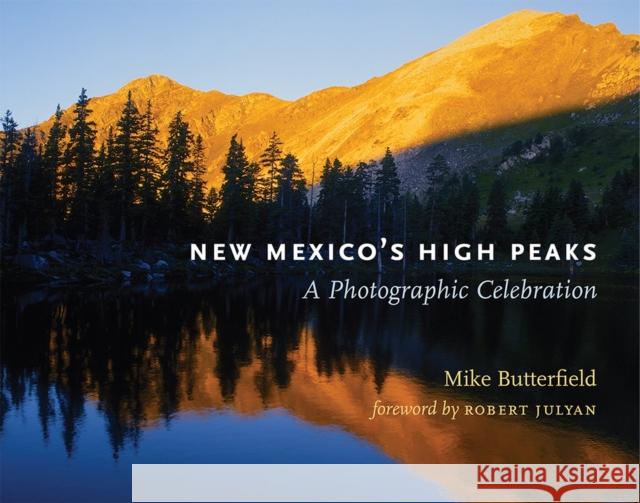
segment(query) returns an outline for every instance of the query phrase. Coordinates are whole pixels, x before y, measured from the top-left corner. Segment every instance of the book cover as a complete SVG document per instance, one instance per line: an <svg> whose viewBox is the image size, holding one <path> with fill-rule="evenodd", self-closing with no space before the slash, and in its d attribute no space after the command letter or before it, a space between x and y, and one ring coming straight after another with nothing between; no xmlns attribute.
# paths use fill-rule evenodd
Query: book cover
<svg viewBox="0 0 640 503"><path fill-rule="evenodd" d="M638 218L640 47L640 11L636 1L307 1L1 1L0 236L2 268L0 305L0 500L4 503L293 502L638 501L639 395Z"/></svg>

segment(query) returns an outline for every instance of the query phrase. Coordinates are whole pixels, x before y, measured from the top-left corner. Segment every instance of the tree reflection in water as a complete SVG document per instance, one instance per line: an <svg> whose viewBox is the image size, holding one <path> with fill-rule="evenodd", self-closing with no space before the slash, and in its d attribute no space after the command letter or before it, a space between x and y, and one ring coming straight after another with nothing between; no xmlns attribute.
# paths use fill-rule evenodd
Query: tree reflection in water
<svg viewBox="0 0 640 503"><path fill-rule="evenodd" d="M38 291L20 294L3 306L0 399L0 429L9 410L18 409L29 395L36 398L44 443L49 440L56 419L68 457L72 457L88 400L96 403L104 418L114 458L128 443L137 448L145 429L170 424L184 410L202 413L227 408L242 414L255 414L272 407L283 407L307 422L337 425L383 448L391 456L404 462L463 462L483 450L487 461L517 462L518 452L529 463L540 438L557 440L571 462L595 444L613 460L637 451L636 418L626 416L623 395L637 389L637 291L624 287L616 288L595 303L514 303L469 301L422 306L409 303L394 307L372 302L302 301L306 281L273 279L240 284L221 284L205 288L133 291ZM376 399L396 403L426 403L438 398L468 401L505 399L506 403L553 403L594 401L594 392L601 416L542 426L529 419L468 418L454 425L441 418L381 419L379 423L366 420ZM443 370L473 367L488 373L500 368L539 371L597 366L602 385L586 393L529 389L514 393L472 392L457 395L441 387ZM489 432L507 436L515 445L507 447L485 444ZM611 345L610 333L626 342ZM538 461L547 456L539 449Z"/></svg>

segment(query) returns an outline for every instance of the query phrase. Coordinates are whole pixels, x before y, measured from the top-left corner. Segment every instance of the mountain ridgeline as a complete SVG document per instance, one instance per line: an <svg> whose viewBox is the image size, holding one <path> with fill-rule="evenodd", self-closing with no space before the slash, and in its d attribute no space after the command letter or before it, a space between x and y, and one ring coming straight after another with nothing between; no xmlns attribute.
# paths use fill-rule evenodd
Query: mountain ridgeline
<svg viewBox="0 0 640 503"><path fill-rule="evenodd" d="M636 36L621 35L613 25L589 26L574 16L523 11L495 21L386 75L352 88L329 88L290 103L262 93L238 97L192 90L158 75L134 81L112 95L90 99L83 88L77 103L38 126L21 130L8 110L2 121L1 153L1 238L4 249L19 267L42 269L49 261L65 261L58 252L46 259L32 252L64 250L100 264L116 263L163 244L205 240L268 242L330 241L335 242L378 241L382 236L414 246L422 241L456 244L484 240L504 245L511 240L542 242L602 241L614 263L635 267L638 218L638 79L640 44Z"/></svg>
<svg viewBox="0 0 640 503"><path fill-rule="evenodd" d="M109 127L115 127L129 93L140 109L151 99L160 140L166 143L168 126L178 110L194 134L202 136L205 149L206 180L219 187L223 178L222 169L230 137L236 133L242 138L249 160L257 160L273 131L277 131L289 151L295 153L305 174L310 177L314 160L320 165L325 158L340 158L346 165L381 158L387 145L397 153L400 170L423 147L467 134L575 110L592 108L622 98L638 91L640 42L637 36L620 34L613 24L594 26L584 23L575 15L520 11L486 25L387 74L354 87L333 87L318 91L294 101L287 101L262 93L234 96L215 91L196 91L162 76L154 75L131 82L113 94L92 99L91 106L96 127L98 145L107 138ZM63 112L62 124L70 124L73 117L73 106ZM52 125L53 117L40 127L46 131Z"/></svg>

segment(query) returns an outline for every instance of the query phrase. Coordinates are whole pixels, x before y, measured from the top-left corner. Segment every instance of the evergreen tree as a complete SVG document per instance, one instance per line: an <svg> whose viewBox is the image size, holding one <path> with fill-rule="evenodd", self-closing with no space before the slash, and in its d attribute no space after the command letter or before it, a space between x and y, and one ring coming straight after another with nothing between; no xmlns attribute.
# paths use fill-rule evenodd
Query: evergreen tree
<svg viewBox="0 0 640 503"><path fill-rule="evenodd" d="M588 201L581 183L573 179L564 199L564 212L572 223L580 237L584 237L590 221L589 214L589 208Z"/></svg>
<svg viewBox="0 0 640 503"><path fill-rule="evenodd" d="M118 168L115 158L115 143L113 131L110 127L106 145L103 141L98 153L96 163L96 174L93 180L92 193L94 203L96 207L96 218L97 236L99 244L98 253L99 260L103 262L107 259L109 251L109 243L111 239L111 231L113 216L118 215L121 201L118 194L114 189L116 181L116 172Z"/></svg>
<svg viewBox="0 0 640 503"><path fill-rule="evenodd" d="M373 239L377 238L377 226L378 204L378 199L376 195L376 175L379 169L377 160L371 160L367 163L360 163L356 170L356 174L361 173L361 179L363 180L365 205L364 215L365 223L362 230L369 237L366 239Z"/></svg>
<svg viewBox="0 0 640 503"><path fill-rule="evenodd" d="M94 165L95 123L89 119L91 112L89 105L89 99L84 88L83 88L74 109L74 119L69 131L69 141L65 155L65 199L68 216L69 228L83 240L87 237L89 230L90 195L88 191Z"/></svg>
<svg viewBox="0 0 640 503"><path fill-rule="evenodd" d="M430 234L430 240L456 245L457 235L462 215L462 197L460 189L460 182L458 176L454 174L448 177L441 185L437 194L432 194L433 198L436 202L434 209L430 216L434 221Z"/></svg>
<svg viewBox="0 0 640 503"><path fill-rule="evenodd" d="M16 180L16 168L15 164L19 150L20 135L16 121L13 118L11 112L7 110L2 120L2 139L0 155L0 245L10 241L13 211L12 210Z"/></svg>
<svg viewBox="0 0 640 503"><path fill-rule="evenodd" d="M119 216L119 241L122 242L126 240L130 231L134 199L138 185L138 179L140 167L139 151L137 147L141 126L141 118L138 110L132 99L131 90L129 93L116 127L116 133L114 139L114 159L116 163L116 186L120 201Z"/></svg>
<svg viewBox="0 0 640 503"><path fill-rule="evenodd" d="M31 184L29 196L30 201L28 211L29 211L28 220L29 224L28 229L30 239L39 240L46 235L51 236L51 227L49 217L49 210L51 207L51 178L49 173L44 164L44 149L46 136L43 132L34 130L34 138L35 150Z"/></svg>
<svg viewBox="0 0 640 503"><path fill-rule="evenodd" d="M342 168L342 164L337 158L332 162L327 158L324 165L320 179L320 189L316 209L316 216L317 220L320 225L316 227L321 239L329 241L336 241L340 235L341 222L343 222L344 208L344 200L341 196Z"/></svg>
<svg viewBox="0 0 640 503"><path fill-rule="evenodd" d="M352 240L347 237L352 237L350 224L353 220L353 206L355 202L356 181L354 171L351 166L346 166L341 169L340 178L338 189L337 199L341 207L341 230L340 235L343 243Z"/></svg>
<svg viewBox="0 0 640 503"><path fill-rule="evenodd" d="M141 120L141 125L136 147L139 164L139 183L138 194L141 217L141 236L144 241L148 241L150 237L149 227L157 217L158 203L158 198L161 184L162 168L160 163L162 156L157 139L158 130L153 117L151 101L149 100Z"/></svg>
<svg viewBox="0 0 640 503"><path fill-rule="evenodd" d="M620 244L615 259L616 263L621 266L633 268L637 268L637 264L639 253L639 242L637 232L637 228L633 229L627 229L622 230L622 235L620 240Z"/></svg>
<svg viewBox="0 0 640 503"><path fill-rule="evenodd" d="M430 192L437 191L445 182L449 174L449 166L445 158L441 154L437 154L429 165L427 171L427 180Z"/></svg>
<svg viewBox="0 0 640 503"><path fill-rule="evenodd" d="M634 169L630 170L624 170L616 172L609 185L605 190L603 194L600 210L605 226L609 228L621 228L629 225L637 220L638 212L638 171Z"/></svg>
<svg viewBox="0 0 640 503"><path fill-rule="evenodd" d="M477 226L477 222L480 210L480 197L477 185L466 173L462 178L461 186L462 194L462 213L461 232L460 237L462 241L472 242L476 240Z"/></svg>
<svg viewBox="0 0 640 503"><path fill-rule="evenodd" d="M546 236L548 239L549 230L554 220L560 216L563 212L563 199L561 190L554 186L549 186L543 196L543 212L544 216L541 227L539 230L539 237L544 239Z"/></svg>
<svg viewBox="0 0 640 503"><path fill-rule="evenodd" d="M389 147L387 147L385 154L380 164L380 168L376 177L376 190L380 197L381 201L383 214L390 215L394 206L397 202L399 195L399 190L400 182L397 173L397 168L393 156Z"/></svg>
<svg viewBox="0 0 640 503"><path fill-rule="evenodd" d="M306 192L307 192L305 179L297 159L294 155L289 153L282 160L278 170L278 175L276 192L278 201L279 239L285 241L300 241L302 237L302 229L307 206Z"/></svg>
<svg viewBox="0 0 640 503"><path fill-rule="evenodd" d="M437 203L434 217L438 223L434 227L434 235L443 242L455 245L461 242L470 242L475 240L477 219L479 214L479 194L476 186L467 174L460 177L455 174L448 177L436 197Z"/></svg>
<svg viewBox="0 0 640 503"><path fill-rule="evenodd" d="M429 239L436 240L436 229L437 221L439 192L449 175L449 166L446 160L441 154L437 154L429 165L427 171L428 193L428 220L429 224L428 229Z"/></svg>
<svg viewBox="0 0 640 503"><path fill-rule="evenodd" d="M282 161L282 142L274 130L271 136L267 147L260 157L260 164L267 169L268 191L268 201L273 203L274 190L279 163Z"/></svg>
<svg viewBox="0 0 640 503"><path fill-rule="evenodd" d="M250 224L253 213L253 203L255 198L257 174L259 166L248 162L244 146L241 141L237 141L237 135L233 135L230 142L225 164L222 169L224 178L220 193L221 202L218 214L221 224L225 228L228 242L233 242L237 239L250 235Z"/></svg>
<svg viewBox="0 0 640 503"><path fill-rule="evenodd" d="M638 225L640 206L640 165L638 153L637 152L632 156L631 169L626 171L627 173L628 186L627 189L627 210L633 225L636 229Z"/></svg>
<svg viewBox="0 0 640 503"><path fill-rule="evenodd" d="M551 137L548 155L549 159L552 164L559 164L564 158L565 146L564 141L562 137L557 135Z"/></svg>
<svg viewBox="0 0 640 503"><path fill-rule="evenodd" d="M218 192L215 187L211 187L208 192L206 197L204 211L205 209L205 221L208 226L211 227L216 219L220 203Z"/></svg>
<svg viewBox="0 0 640 503"><path fill-rule="evenodd" d="M17 238L18 248L22 247L23 242L29 238L29 233L30 217L37 217L38 202L34 201L32 192L34 179L39 168L39 158L38 154L35 134L33 130L29 128L24 133L19 153L16 162L16 181L13 202L13 209L17 217Z"/></svg>
<svg viewBox="0 0 640 503"><path fill-rule="evenodd" d="M577 237L576 233L576 229L569 217L565 214L558 214L554 219L549 229L549 242L557 245L561 247L566 244L575 242Z"/></svg>
<svg viewBox="0 0 640 503"><path fill-rule="evenodd" d="M524 238L530 242L543 242L545 241L548 228L546 221L546 212L544 203L544 199L540 191L536 191L528 205L525 212L525 217L522 228L522 234Z"/></svg>
<svg viewBox="0 0 640 503"><path fill-rule="evenodd" d="M374 175L376 171L377 164L373 160L371 163L360 162L356 167L354 176L355 176L362 191L362 198L366 200L373 197L375 185Z"/></svg>
<svg viewBox="0 0 640 503"><path fill-rule="evenodd" d="M52 235L56 230L58 220L61 220L63 216L58 204L58 198L62 196L61 191L61 168L64 158L63 146L66 133L66 127L61 123L62 115L60 105L58 105L54 116L54 121L49 131L44 149L43 158L44 186L46 202L43 208L45 218L47 222L48 230Z"/></svg>
<svg viewBox="0 0 640 503"><path fill-rule="evenodd" d="M181 237L178 230L187 217L187 209L190 189L188 177L193 167L190 160L193 138L188 125L182 118L182 113L178 111L169 125L168 141L164 157L165 170L163 174L162 187L163 192L162 197L163 207L166 215L167 229L168 240L174 240Z"/></svg>
<svg viewBox="0 0 640 503"><path fill-rule="evenodd" d="M204 220L205 195L206 183L204 178L206 174L204 146L201 135L197 135L194 142L192 158L192 172L190 202L190 208L192 225L195 231L198 232Z"/></svg>
<svg viewBox="0 0 640 503"><path fill-rule="evenodd" d="M346 177L346 181L344 189L347 202L349 222L347 231L348 241L361 241L368 240L368 236L372 229L369 212L370 210L370 203L369 198L372 197L373 185L373 173L370 165L361 161L354 170L349 169L349 173Z"/></svg>
<svg viewBox="0 0 640 503"><path fill-rule="evenodd" d="M418 243L424 242L424 209L417 195L407 192L404 196L407 210L403 211L404 215L403 222L406 245L406 251L405 255L407 258L412 257L416 257L418 252Z"/></svg>
<svg viewBox="0 0 640 503"><path fill-rule="evenodd" d="M499 176L493 183L489 195L487 207L487 217L484 231L485 233L485 239L489 242L493 242L503 246L508 240L507 209L508 210L504 183Z"/></svg>
<svg viewBox="0 0 640 503"><path fill-rule="evenodd" d="M397 168L393 156L389 147L386 148L385 154L376 173L374 191L372 204L375 208L376 234L376 241L380 241L381 237L386 236L393 239L393 231L397 227L395 221L397 218L396 208L399 201L399 190L400 182L397 173Z"/></svg>

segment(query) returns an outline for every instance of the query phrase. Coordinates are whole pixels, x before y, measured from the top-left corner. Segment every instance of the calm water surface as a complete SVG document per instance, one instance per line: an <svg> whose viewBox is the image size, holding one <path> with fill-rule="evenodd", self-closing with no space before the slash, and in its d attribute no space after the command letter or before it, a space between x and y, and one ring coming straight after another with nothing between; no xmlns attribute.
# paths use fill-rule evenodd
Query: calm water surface
<svg viewBox="0 0 640 503"><path fill-rule="evenodd" d="M629 282L599 279L597 301L563 302L464 301L439 303L426 307L409 302L393 307L375 302L301 301L308 280L268 280L193 288L46 291L4 292L0 386L0 446L2 473L0 500L4 502L130 502L131 463L319 463L606 462L627 462L637 460L638 295L634 278ZM483 373L504 369L554 372L559 368L597 368L599 387L583 392L524 390L457 393L443 387L443 369L458 370L472 367ZM596 403L598 415L541 421L525 417L460 417L454 421L441 417L386 417L368 421L375 400L391 404L425 404L446 400L462 405L480 403Z"/></svg>

